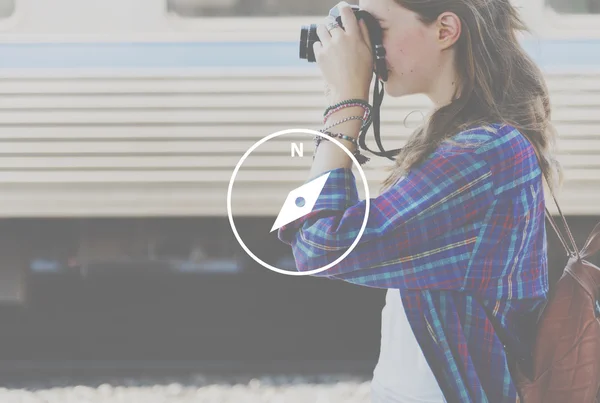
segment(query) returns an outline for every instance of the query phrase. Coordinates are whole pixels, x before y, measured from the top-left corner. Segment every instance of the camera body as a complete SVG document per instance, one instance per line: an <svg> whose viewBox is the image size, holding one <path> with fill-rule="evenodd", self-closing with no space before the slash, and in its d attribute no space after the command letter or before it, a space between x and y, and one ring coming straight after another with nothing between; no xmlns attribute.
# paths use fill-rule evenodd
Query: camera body
<svg viewBox="0 0 600 403"><path fill-rule="evenodd" d="M365 21L373 48L374 69L377 76L381 81L387 81L387 68L385 60L385 50L382 43L382 31L380 26L376 19L369 13L359 8L359 6L350 5L358 21L362 19ZM313 44L319 40L316 30L317 24L303 25L301 28L299 52L300 59L305 59L309 62L316 62L313 48ZM337 5L329 11L329 16L334 18L343 30L343 26L339 10Z"/></svg>

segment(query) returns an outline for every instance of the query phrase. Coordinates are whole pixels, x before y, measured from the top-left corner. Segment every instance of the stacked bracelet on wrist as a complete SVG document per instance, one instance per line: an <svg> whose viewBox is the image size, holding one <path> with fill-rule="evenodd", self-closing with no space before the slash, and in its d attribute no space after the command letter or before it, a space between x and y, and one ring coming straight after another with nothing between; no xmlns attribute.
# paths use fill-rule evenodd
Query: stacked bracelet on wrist
<svg viewBox="0 0 600 403"><path fill-rule="evenodd" d="M324 125L335 112L348 107L361 107L364 111L363 116L350 116L334 122L323 129L320 132L329 136L338 138L349 141L356 146L355 150L352 153L361 166L371 159L361 154L360 151L357 139L340 133L333 133L328 130L350 120L362 120L362 125L360 131L361 133L367 129L368 129L372 121L372 107L368 102L362 99L350 99L338 103L327 108L324 113ZM328 140L328 138L321 136L315 136L315 153L317 148L322 140Z"/></svg>
<svg viewBox="0 0 600 403"><path fill-rule="evenodd" d="M344 101L340 102L327 108L324 113L324 125L330 117L336 112L348 107L360 107L364 110L363 117L356 116L350 117L334 123L326 128L327 129L338 125L346 121L354 119L358 119L362 120L363 124L362 123L361 131L369 127L372 121L372 108L370 104L366 101L361 99L351 99Z"/></svg>
<svg viewBox="0 0 600 403"><path fill-rule="evenodd" d="M368 102L361 99L351 99L344 101L340 102L327 108L324 113L324 122L334 113L344 108L349 107L360 106L365 112L365 119L371 115L372 107Z"/></svg>
<svg viewBox="0 0 600 403"><path fill-rule="evenodd" d="M360 116L350 116L337 121L336 121L323 129L324 130L328 130L334 127L351 120L362 120L363 122L363 126L362 124L361 130L361 132L365 125L365 123L364 118Z"/></svg>
<svg viewBox="0 0 600 403"><path fill-rule="evenodd" d="M357 147L352 153L357 160L360 165L363 165L371 159L361 154L358 145L357 139L340 133L333 133L325 130L321 130L320 132L329 136L330 137L338 138L349 141ZM317 148L322 140L329 140L325 137L319 136L314 136L315 146L315 153ZM314 161L314 154L313 159Z"/></svg>
<svg viewBox="0 0 600 403"><path fill-rule="evenodd" d="M358 144L357 139L346 135L342 133L334 133L324 130L320 130L320 132L329 136L330 137L334 137L349 141L353 144L358 147ZM315 140L317 147L319 142L324 138L320 136L315 136Z"/></svg>

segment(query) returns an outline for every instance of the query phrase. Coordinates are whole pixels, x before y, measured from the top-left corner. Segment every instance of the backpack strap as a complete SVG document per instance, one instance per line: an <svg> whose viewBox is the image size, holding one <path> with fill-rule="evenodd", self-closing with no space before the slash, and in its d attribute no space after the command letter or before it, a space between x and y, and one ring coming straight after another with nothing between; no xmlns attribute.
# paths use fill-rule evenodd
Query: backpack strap
<svg viewBox="0 0 600 403"><path fill-rule="evenodd" d="M579 251L569 226L563 213L562 212L552 189L548 185L548 188L557 207L557 209L562 219L565 228L569 237L570 243L573 249L569 248L567 241L558 228L556 222L549 211L547 207L545 207L546 216L548 219L551 225L557 234L558 237L566 251L569 257L576 257L579 261L581 258ZM548 182L547 177L545 182Z"/></svg>
<svg viewBox="0 0 600 403"><path fill-rule="evenodd" d="M546 181L548 188L555 203L560 216L561 216L562 220L569 238L572 249L568 246L568 242L559 230L557 225L546 205L545 210L546 216L566 251L569 257L575 257L579 260L582 260L576 243L566 219L562 212L546 174L542 171L543 176ZM521 132L524 138L528 140L532 146L541 171L543 165L541 164L537 149L533 145L527 136Z"/></svg>

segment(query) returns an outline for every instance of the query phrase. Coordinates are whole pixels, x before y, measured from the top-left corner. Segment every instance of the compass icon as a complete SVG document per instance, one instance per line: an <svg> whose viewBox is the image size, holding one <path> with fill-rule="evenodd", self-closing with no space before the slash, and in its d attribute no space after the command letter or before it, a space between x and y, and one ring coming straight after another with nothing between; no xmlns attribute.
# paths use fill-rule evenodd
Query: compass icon
<svg viewBox="0 0 600 403"><path fill-rule="evenodd" d="M270 231L271 232L285 225L302 217L311 212L328 179L330 172L325 173L327 174L322 175L303 185L289 192L286 200L277 217L273 226Z"/></svg>
<svg viewBox="0 0 600 403"><path fill-rule="evenodd" d="M249 256L262 266L277 273L294 276L304 276L313 275L324 271L336 265L348 256L357 245L365 230L369 216L370 206L370 196L365 173L353 154L340 141L333 137L327 139L336 145L347 154L357 168L365 188L365 208L363 220L357 236L354 241L345 252L334 261L322 267L307 271L290 271L275 267L264 261L254 254L244 243L237 230L232 211L232 194L234 181L241 166L248 156L261 145L272 139L283 135L303 133L312 137L317 136L324 137L328 135L310 129L286 129L271 134L261 139L249 148L240 159L233 171L227 191L227 213L232 231L239 244ZM313 210L321 194L332 171L328 171L306 183L289 192L285 201L282 206L270 232L274 231L304 216Z"/></svg>

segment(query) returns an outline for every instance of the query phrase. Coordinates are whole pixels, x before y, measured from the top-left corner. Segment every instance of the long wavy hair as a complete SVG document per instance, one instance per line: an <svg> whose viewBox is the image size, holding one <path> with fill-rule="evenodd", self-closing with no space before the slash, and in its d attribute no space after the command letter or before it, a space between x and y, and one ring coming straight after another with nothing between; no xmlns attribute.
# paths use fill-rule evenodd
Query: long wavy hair
<svg viewBox="0 0 600 403"><path fill-rule="evenodd" d="M442 12L453 12L460 18L462 27L461 36L455 44L456 57L455 62L460 82L451 103L434 111L424 124L412 133L402 150L396 157L394 164L385 169L392 172L382 184L382 189L388 188L414 167L425 161L430 154L445 140L463 130L477 126L497 123L513 125L533 144L543 172L548 178L548 184L553 191L563 184L563 170L553 155L556 139L556 132L551 122L551 110L548 90L542 73L520 45L517 34L528 29L509 0L394 0L401 6L418 14L424 24L432 24Z"/></svg>

